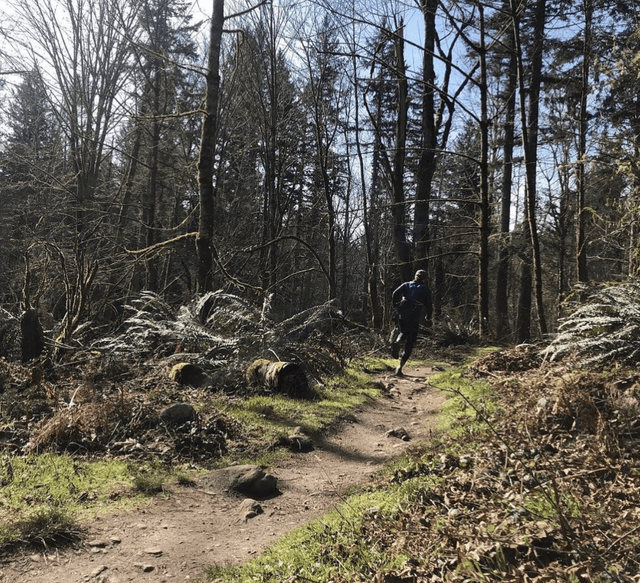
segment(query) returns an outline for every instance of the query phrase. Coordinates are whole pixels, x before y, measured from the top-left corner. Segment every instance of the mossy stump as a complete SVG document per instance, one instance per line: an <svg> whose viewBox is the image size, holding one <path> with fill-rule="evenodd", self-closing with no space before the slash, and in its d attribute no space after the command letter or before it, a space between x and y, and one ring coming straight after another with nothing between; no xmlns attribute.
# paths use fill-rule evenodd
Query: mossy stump
<svg viewBox="0 0 640 583"><path fill-rule="evenodd" d="M202 383L203 375L203 371L197 366L186 362L182 362L174 365L171 369L169 375L171 379L181 385L198 386Z"/></svg>

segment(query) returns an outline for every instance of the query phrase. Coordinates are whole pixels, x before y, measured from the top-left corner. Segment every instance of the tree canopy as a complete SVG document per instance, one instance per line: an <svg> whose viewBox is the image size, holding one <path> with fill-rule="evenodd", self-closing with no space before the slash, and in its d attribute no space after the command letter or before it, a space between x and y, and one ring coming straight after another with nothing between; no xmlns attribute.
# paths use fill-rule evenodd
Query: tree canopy
<svg viewBox="0 0 640 583"><path fill-rule="evenodd" d="M122 307L146 289L173 304L185 304L200 294L220 289L239 294L280 320L332 300L351 320L383 331L389 325L391 291L418 268L428 270L436 325L463 325L478 336L523 342L556 330L563 300L577 283L622 281L637 274L639 239L637 215L639 180L638 37L634 11L619 3L599 0L479 2L344 0L340 2L215 2L211 15L179 0L48 0L36 3L10 2L4 8L0 62L3 92L0 143L2 307L15 314L33 305L60 342L69 342L84 323L107 325L122 315Z"/></svg>

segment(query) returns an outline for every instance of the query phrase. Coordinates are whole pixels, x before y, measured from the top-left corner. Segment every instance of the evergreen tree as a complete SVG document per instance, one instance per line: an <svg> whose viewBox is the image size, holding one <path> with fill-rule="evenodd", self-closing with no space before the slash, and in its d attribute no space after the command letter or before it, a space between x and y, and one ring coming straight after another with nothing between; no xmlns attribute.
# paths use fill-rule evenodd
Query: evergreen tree
<svg viewBox="0 0 640 583"><path fill-rule="evenodd" d="M304 57L306 66L307 82L302 95L302 101L308 121L307 125L315 158L311 164L308 188L310 198L325 218L326 230L322 237L327 243L327 260L329 280L328 299L335 299L337 295L337 256L336 252L337 226L337 206L345 197L345 167L337 150L343 133L344 120L340 116L340 112L346 109L349 94L344 87L345 83L341 72L342 64L336 55L338 43L335 34L331 30L330 19L326 15L315 34L310 37L315 40L304 45Z"/></svg>
<svg viewBox="0 0 640 583"><path fill-rule="evenodd" d="M58 230L64 215L58 194L59 190L51 179L58 174L62 162L61 155L62 149L54 117L40 72L37 68L24 74L22 81L13 91L7 106L6 121L7 128L6 145L0 157L0 168L2 184L0 191L0 236L4 269L2 273L3 289L6 297L16 297L23 284L23 256L31 245L40 238L49 238L54 231ZM35 286L39 279L34 277L32 282Z"/></svg>
<svg viewBox="0 0 640 583"><path fill-rule="evenodd" d="M134 195L139 200L140 220L131 223L140 226L138 246L151 247L173 233L172 229L184 219L184 198L186 169L193 165L195 136L193 128L185 127L181 113L196 110L198 90L195 80L185 67L195 62L197 56L195 43L191 37L196 28L190 24L187 4L179 0L147 0L143 5L139 17L142 33L137 54L135 112L130 123L132 136L127 179L131 186L126 193L128 206ZM154 291L167 285L171 270L166 270L171 259L169 254L165 257L164 281L159 281L159 261L153 257L145 262L145 287Z"/></svg>

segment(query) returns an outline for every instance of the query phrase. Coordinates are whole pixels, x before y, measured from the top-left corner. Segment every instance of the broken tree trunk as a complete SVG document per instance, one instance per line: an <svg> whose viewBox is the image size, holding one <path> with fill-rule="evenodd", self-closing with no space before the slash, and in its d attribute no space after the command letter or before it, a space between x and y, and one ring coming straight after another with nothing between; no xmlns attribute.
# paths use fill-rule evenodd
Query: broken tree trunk
<svg viewBox="0 0 640 583"><path fill-rule="evenodd" d="M37 312L34 308L29 308L23 314L21 320L21 330L22 338L21 343L22 361L26 362L40 356L43 352L45 348L45 342L44 333Z"/></svg>
<svg viewBox="0 0 640 583"><path fill-rule="evenodd" d="M279 394L285 394L291 397L297 398L310 399L316 397L316 392L310 387L305 374L301 366L295 363L280 361L272 362L266 359L260 359L252 363L248 368L246 374L247 381L251 384L261 386Z"/></svg>

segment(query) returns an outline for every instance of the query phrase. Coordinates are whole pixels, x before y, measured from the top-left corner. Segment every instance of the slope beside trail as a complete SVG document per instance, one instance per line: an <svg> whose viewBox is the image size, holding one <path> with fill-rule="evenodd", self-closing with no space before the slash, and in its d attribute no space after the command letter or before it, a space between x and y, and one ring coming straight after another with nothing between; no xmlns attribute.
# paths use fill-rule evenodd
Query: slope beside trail
<svg viewBox="0 0 640 583"><path fill-rule="evenodd" d="M437 413L445 399L444 395L427 385L427 379L434 371L430 366L406 367L404 377L398 379L391 372L375 375L386 386L385 394L354 412L354 419L345 419L336 430L315 444L314 451L296 454L268 470L277 477L280 496L259 502L263 512L249 519L242 498L203 487L175 487L168 496L155 498L146 507L97 518L88 528L88 537L71 549L22 554L0 564L0 583L69 583L182 582L204 578L205 569L215 564L239 564L257 556L268 546L293 529L309 522L340 504L347 489L363 483L386 462L401 454L412 444L429 439ZM410 438L406 441L388 432L403 428Z"/></svg>

